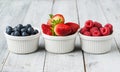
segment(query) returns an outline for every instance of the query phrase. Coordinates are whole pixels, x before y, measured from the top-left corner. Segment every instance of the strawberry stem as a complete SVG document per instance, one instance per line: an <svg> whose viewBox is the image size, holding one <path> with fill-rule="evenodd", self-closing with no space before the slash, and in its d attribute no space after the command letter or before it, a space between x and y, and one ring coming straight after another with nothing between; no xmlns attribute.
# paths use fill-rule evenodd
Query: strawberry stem
<svg viewBox="0 0 120 72"><path fill-rule="evenodd" d="M53 15L54 14L49 14L49 16L52 20Z"/></svg>

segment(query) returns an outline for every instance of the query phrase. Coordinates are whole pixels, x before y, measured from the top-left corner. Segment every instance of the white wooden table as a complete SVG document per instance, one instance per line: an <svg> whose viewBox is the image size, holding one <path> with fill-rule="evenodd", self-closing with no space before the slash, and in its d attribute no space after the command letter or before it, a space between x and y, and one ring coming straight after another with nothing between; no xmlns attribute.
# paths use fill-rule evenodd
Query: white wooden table
<svg viewBox="0 0 120 72"><path fill-rule="evenodd" d="M0 0L0 72L120 72L120 23L120 0ZM82 27L85 21L89 19L95 20L104 24L108 22L113 24L114 28L114 38L113 42L112 49L109 53L100 55L95 55L84 53L80 48L80 41L79 36L77 37L75 49L73 52L66 54L52 54L44 50L44 41L42 36L40 36L40 47L37 52L31 53L33 54L20 55L14 54L8 51L7 49L7 45L6 40L4 36L5 27L9 25L14 26L21 23L25 25L29 23L36 27L40 28L40 24L45 23L48 19L48 14L51 14L49 13L57 14L55 13L60 13L64 15L66 20L66 22L71 21L78 23L79 23L81 27Z"/></svg>

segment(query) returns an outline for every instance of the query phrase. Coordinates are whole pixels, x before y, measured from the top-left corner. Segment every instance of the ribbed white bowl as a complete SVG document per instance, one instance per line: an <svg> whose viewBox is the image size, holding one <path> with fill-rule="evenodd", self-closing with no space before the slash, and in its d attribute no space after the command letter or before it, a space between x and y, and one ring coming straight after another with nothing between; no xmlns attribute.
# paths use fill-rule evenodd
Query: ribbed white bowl
<svg viewBox="0 0 120 72"><path fill-rule="evenodd" d="M57 53L66 53L70 52L74 50L75 41L76 37L78 34L78 32L75 33L75 34L67 36L50 36L43 33L42 34L44 38L45 42L45 48L48 52Z"/></svg>
<svg viewBox="0 0 120 72"><path fill-rule="evenodd" d="M37 35L26 36L22 37L23 36L19 37L21 36L14 36L8 35L6 32L5 34L7 41L8 46L8 50L15 53L25 54L26 53L30 53L36 51L38 47L39 43L39 39L40 33L35 34Z"/></svg>
<svg viewBox="0 0 120 72"><path fill-rule="evenodd" d="M111 33L111 35L98 37L86 36L82 34L80 34L81 42L81 46L82 50L88 53L92 53L97 54L109 52L111 50L112 40L113 38Z"/></svg>

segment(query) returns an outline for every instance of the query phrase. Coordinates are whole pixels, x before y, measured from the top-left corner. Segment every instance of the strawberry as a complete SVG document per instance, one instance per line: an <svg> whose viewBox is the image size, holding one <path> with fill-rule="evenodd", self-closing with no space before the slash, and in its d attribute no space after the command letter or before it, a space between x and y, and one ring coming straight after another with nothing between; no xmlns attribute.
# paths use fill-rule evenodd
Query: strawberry
<svg viewBox="0 0 120 72"><path fill-rule="evenodd" d="M100 28L102 27L102 24L96 21L92 23L95 25L93 26Z"/></svg>
<svg viewBox="0 0 120 72"><path fill-rule="evenodd" d="M60 23L62 24L57 24L54 29L55 34L59 36L64 36L69 35L72 31L71 27L65 24Z"/></svg>
<svg viewBox="0 0 120 72"><path fill-rule="evenodd" d="M89 31L85 31L83 34L83 35L90 36L91 36L91 33Z"/></svg>
<svg viewBox="0 0 120 72"><path fill-rule="evenodd" d="M52 17L52 21L56 20L54 21L59 20L61 21L58 23L64 23L65 21L65 20L62 14L57 14Z"/></svg>
<svg viewBox="0 0 120 72"><path fill-rule="evenodd" d="M96 30L92 32L92 36L101 36L101 35L100 31Z"/></svg>
<svg viewBox="0 0 120 72"><path fill-rule="evenodd" d="M110 29L107 27L104 27L100 28L100 31L103 36L106 36L110 34Z"/></svg>
<svg viewBox="0 0 120 72"><path fill-rule="evenodd" d="M112 24L108 23L104 26L107 27L109 27L111 34L113 30L113 28Z"/></svg>
<svg viewBox="0 0 120 72"><path fill-rule="evenodd" d="M100 30L96 27L92 27L90 30L91 34L92 32L98 30L96 31Z"/></svg>
<svg viewBox="0 0 120 72"><path fill-rule="evenodd" d="M92 28L94 25L92 20L87 20L85 23L85 27L88 28Z"/></svg>
<svg viewBox="0 0 120 72"><path fill-rule="evenodd" d="M53 35L52 30L50 26L46 24L42 24L42 27L41 25L43 33L49 35Z"/></svg>
<svg viewBox="0 0 120 72"><path fill-rule="evenodd" d="M81 27L77 24L72 22L66 22L68 23L64 23L72 28L72 30L71 34L73 34Z"/></svg>
<svg viewBox="0 0 120 72"><path fill-rule="evenodd" d="M83 27L82 29L81 27L80 33L82 33L82 35L85 31L89 31L89 29L85 27Z"/></svg>
<svg viewBox="0 0 120 72"><path fill-rule="evenodd" d="M47 22L47 25L52 26L52 22L50 18Z"/></svg>

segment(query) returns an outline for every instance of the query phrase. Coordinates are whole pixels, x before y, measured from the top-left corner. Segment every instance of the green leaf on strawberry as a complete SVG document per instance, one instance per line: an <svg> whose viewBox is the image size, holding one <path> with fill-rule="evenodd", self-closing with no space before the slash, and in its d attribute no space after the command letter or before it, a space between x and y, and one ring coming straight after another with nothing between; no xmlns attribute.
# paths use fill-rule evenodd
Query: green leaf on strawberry
<svg viewBox="0 0 120 72"><path fill-rule="evenodd" d="M53 14L49 14L50 19L54 18L53 17Z"/></svg>

